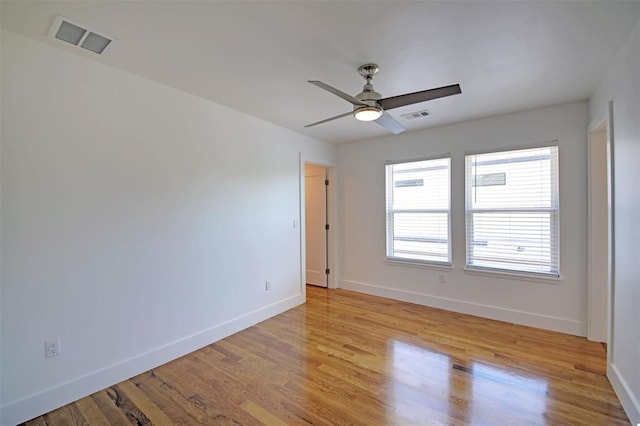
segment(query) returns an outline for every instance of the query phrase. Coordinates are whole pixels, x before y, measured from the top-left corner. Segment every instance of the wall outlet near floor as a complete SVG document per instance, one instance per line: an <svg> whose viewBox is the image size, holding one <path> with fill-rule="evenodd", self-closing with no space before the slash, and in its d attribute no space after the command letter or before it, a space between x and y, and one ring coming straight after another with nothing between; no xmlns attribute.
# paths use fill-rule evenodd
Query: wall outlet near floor
<svg viewBox="0 0 640 426"><path fill-rule="evenodd" d="M445 277L443 273L439 273L438 276L438 282L442 284L446 282Z"/></svg>
<svg viewBox="0 0 640 426"><path fill-rule="evenodd" d="M267 280L265 283L265 291L270 291L271 287L271 281Z"/></svg>
<svg viewBox="0 0 640 426"><path fill-rule="evenodd" d="M57 339L45 341L45 358L50 358L61 355L61 342L60 338L57 338Z"/></svg>

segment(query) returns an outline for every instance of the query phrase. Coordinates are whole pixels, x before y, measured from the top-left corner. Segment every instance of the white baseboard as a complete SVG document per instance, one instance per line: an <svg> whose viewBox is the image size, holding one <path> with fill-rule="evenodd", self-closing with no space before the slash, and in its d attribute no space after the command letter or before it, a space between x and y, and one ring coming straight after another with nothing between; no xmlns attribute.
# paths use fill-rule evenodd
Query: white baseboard
<svg viewBox="0 0 640 426"><path fill-rule="evenodd" d="M422 305L475 316L560 332L580 336L586 336L586 323L582 321L545 315L524 311L475 303L471 302L403 290L341 279L339 287L345 289L363 293Z"/></svg>
<svg viewBox="0 0 640 426"><path fill-rule="evenodd" d="M283 300L204 330L148 352L141 354L104 368L73 379L29 396L9 403L1 407L0 425L11 426L21 423L79 399L187 354L288 310L303 303L305 299L305 294L299 294Z"/></svg>
<svg viewBox="0 0 640 426"><path fill-rule="evenodd" d="M627 415L632 425L640 424L640 403L636 397L633 394L624 378L620 373L615 364L608 364L607 369L607 376Z"/></svg>

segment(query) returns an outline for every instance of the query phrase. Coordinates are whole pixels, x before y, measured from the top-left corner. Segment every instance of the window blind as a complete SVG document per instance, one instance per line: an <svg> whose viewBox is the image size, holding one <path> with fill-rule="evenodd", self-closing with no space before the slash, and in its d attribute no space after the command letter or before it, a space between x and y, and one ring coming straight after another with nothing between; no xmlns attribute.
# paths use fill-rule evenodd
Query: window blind
<svg viewBox="0 0 640 426"><path fill-rule="evenodd" d="M386 253L388 259L406 261L451 264L450 235L450 157L436 159L389 164L386 167Z"/></svg>
<svg viewBox="0 0 640 426"><path fill-rule="evenodd" d="M467 268L485 269L559 277L559 211L558 150L557 146L546 147L466 156L466 230Z"/></svg>

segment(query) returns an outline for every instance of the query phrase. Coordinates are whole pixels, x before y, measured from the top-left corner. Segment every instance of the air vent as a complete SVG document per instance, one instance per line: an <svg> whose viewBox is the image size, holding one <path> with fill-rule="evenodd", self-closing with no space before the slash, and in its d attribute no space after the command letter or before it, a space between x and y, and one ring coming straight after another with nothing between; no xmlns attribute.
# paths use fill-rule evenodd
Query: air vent
<svg viewBox="0 0 640 426"><path fill-rule="evenodd" d="M56 16L53 24L48 34L54 38L84 49L97 54L102 54L111 44L114 39L97 33L86 28L86 27L61 16Z"/></svg>
<svg viewBox="0 0 640 426"><path fill-rule="evenodd" d="M420 110L422 111L411 112L413 113L402 114L401 117L405 118L406 120L410 120L427 117L430 113L428 110Z"/></svg>

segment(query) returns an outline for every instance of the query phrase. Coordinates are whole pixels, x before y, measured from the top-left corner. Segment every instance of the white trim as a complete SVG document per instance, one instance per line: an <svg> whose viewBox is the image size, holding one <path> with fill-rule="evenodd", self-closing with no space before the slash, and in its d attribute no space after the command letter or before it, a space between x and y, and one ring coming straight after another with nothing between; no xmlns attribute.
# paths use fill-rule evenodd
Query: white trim
<svg viewBox="0 0 640 426"><path fill-rule="evenodd" d="M470 302L438 296L392 288L348 280L340 280L340 288L363 293L422 305L475 316L512 323L549 330L580 336L586 336L586 322L571 319L545 315L524 311Z"/></svg>
<svg viewBox="0 0 640 426"><path fill-rule="evenodd" d="M631 424L640 424L640 403L634 396L626 381L616 366L611 363L607 365L607 377L620 401L622 406L630 420Z"/></svg>
<svg viewBox="0 0 640 426"><path fill-rule="evenodd" d="M385 177L385 252L387 261L395 261L411 263L417 263L432 264L452 267L453 260L452 241L452 163L453 161L451 153L441 154L427 158L402 161L386 161L384 169ZM446 213L448 222L447 247L447 262L406 258L390 255L390 241L395 241L394 229L393 225L396 212ZM394 170L392 166L400 164L407 164L428 161L444 160L448 160L447 168L448 200L448 205L446 209L393 209L393 202L395 194L393 179Z"/></svg>
<svg viewBox="0 0 640 426"><path fill-rule="evenodd" d="M480 150L472 150L464 151L464 156L486 154L503 152L512 151L532 149L559 146L559 140L555 139L553 140L543 141L520 145L516 145L512 146L491 148Z"/></svg>
<svg viewBox="0 0 640 426"><path fill-rule="evenodd" d="M306 235L305 228L306 230L305 209L305 187L306 183L304 154L301 152L299 155L299 201L298 224L299 239L300 243L299 249L300 257L300 274L299 281L300 292L305 295L305 303L306 301L306 292L305 288L306 282Z"/></svg>
<svg viewBox="0 0 640 426"><path fill-rule="evenodd" d="M420 157L402 160L385 160L385 166L399 164L416 162L434 160L448 158L452 158L452 153L448 152L448 153L437 154L432 156L424 157Z"/></svg>
<svg viewBox="0 0 640 426"><path fill-rule="evenodd" d="M450 263L440 263L421 261L402 260L396 259L384 258L385 262L391 266L408 267L418 268L425 269L433 269L451 271L454 269L453 265Z"/></svg>
<svg viewBox="0 0 640 426"><path fill-rule="evenodd" d="M490 276L495 278L516 279L551 284L555 284L563 280L562 276L551 275L547 276L540 274L533 274L521 273L517 271L507 270L502 271L493 269L476 267L465 267L463 272L473 275Z"/></svg>
<svg viewBox="0 0 640 426"><path fill-rule="evenodd" d="M615 158L614 151L615 145L614 122L614 107L613 100L609 100L607 107L607 155L609 159L608 168L608 197L609 209L608 213L609 223L609 264L608 262L609 272L608 307L607 354L607 362L612 363L614 358L615 344L614 333L615 291L615 175L614 171L615 167Z"/></svg>
<svg viewBox="0 0 640 426"><path fill-rule="evenodd" d="M0 425L13 425L18 424L72 402L141 373L178 358L297 306L304 303L304 293L293 296L191 335L150 351L119 362L20 399L8 403L2 406Z"/></svg>
<svg viewBox="0 0 640 426"><path fill-rule="evenodd" d="M466 152L464 157L465 167L465 175L464 185L465 203L464 207L465 217L465 271L503 272L525 276L530 276L548 279L561 279L561 230L559 193L560 189L560 149L558 140L551 140L513 149L504 149L495 151L489 150L474 153ZM474 165L477 156L483 156L487 154L501 154L510 155L524 151L538 150L549 149L551 165L549 171L554 188L550 191L551 203L554 207L542 209L538 208L474 208L472 200L475 190L470 178L477 172ZM474 219L476 213L507 213L511 212L549 213L551 258L549 262L549 269L556 271L552 273L537 273L533 271L528 271L523 268L516 269L516 261L511 262L512 269L475 265L471 261L476 258L473 241L469 239L473 237ZM552 261L555 256L556 262Z"/></svg>

